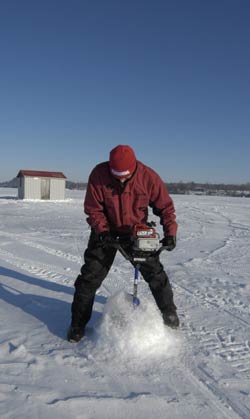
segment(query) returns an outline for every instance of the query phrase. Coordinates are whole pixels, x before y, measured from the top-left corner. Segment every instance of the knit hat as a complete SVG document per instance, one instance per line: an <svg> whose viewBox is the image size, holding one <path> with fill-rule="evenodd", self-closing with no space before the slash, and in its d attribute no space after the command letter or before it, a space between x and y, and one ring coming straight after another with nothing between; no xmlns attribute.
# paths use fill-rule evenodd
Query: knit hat
<svg viewBox="0 0 250 419"><path fill-rule="evenodd" d="M128 177L132 175L136 168L136 159L135 154L133 150L130 146L126 145L118 145L118 146L111 150L110 155L109 166L112 174L116 177L120 178L124 178Z"/></svg>

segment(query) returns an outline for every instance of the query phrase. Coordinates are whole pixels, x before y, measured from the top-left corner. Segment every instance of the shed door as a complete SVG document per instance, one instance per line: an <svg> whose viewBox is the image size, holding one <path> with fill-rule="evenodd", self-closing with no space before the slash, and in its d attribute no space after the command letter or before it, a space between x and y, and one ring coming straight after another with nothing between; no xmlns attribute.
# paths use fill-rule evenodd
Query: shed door
<svg viewBox="0 0 250 419"><path fill-rule="evenodd" d="M41 199L50 199L50 179L41 179Z"/></svg>

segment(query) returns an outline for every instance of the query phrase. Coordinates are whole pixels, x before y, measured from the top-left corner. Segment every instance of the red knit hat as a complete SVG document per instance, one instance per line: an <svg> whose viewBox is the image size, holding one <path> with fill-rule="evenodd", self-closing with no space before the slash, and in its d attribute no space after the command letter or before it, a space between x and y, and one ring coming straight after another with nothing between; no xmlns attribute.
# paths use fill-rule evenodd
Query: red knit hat
<svg viewBox="0 0 250 419"><path fill-rule="evenodd" d="M128 177L132 175L136 168L136 159L135 154L133 150L130 146L126 145L118 145L118 146L111 150L109 164L111 172L114 176L120 178L124 178Z"/></svg>

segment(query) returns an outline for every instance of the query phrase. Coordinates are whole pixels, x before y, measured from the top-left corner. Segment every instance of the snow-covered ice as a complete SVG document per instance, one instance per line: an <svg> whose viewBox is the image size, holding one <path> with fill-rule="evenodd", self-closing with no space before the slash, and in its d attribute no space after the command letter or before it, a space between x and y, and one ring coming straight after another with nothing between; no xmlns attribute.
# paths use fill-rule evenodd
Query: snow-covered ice
<svg viewBox="0 0 250 419"><path fill-rule="evenodd" d="M17 193L15 189L0 188L0 195L0 377L0 418L61 418L79 419L176 418L182 419L233 418L250 418L250 313L249 309L250 285L249 281L250 259L250 199L238 198L195 196L173 196L179 227L177 248L172 252L161 253L161 258L173 287L181 323L180 329L176 331L165 328L147 285L141 280L139 284L140 305L135 311L127 296L132 291L133 273L132 267L121 255L117 255L113 266L96 297L93 315L88 327L86 337L77 344L68 343L65 338L69 323L74 281L82 263L82 256L88 240L89 230L83 211L84 191L67 191L67 200L60 202L16 200Z"/></svg>

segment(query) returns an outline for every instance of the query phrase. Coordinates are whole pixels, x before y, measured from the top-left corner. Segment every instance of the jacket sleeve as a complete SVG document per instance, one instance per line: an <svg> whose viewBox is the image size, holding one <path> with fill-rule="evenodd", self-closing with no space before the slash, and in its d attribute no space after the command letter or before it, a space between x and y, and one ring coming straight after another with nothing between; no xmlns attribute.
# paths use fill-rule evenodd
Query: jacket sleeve
<svg viewBox="0 0 250 419"><path fill-rule="evenodd" d="M105 215L103 202L102 191L100 186L101 182L100 182L98 174L94 168L91 174L88 182L87 189L84 202L84 210L87 216L87 222L95 231L98 235L104 231L109 231L109 226L108 221Z"/></svg>
<svg viewBox="0 0 250 419"><path fill-rule="evenodd" d="M166 186L160 177L155 173L155 178L153 182L151 193L150 205L152 208L154 214L160 217L160 222L163 227L164 235L176 236L178 226L176 222L176 218L174 204L169 194Z"/></svg>

